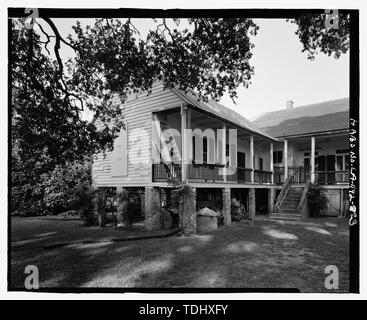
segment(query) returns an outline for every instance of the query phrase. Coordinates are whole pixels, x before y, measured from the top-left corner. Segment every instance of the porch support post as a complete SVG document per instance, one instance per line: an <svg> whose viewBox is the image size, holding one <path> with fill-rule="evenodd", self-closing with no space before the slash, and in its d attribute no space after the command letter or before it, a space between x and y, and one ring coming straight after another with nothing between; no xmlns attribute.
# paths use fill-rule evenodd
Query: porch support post
<svg viewBox="0 0 367 320"><path fill-rule="evenodd" d="M343 194L343 190L341 187L340 192L340 199L339 204L340 202L339 206L340 206L339 214L339 218L342 218L343 216L344 203Z"/></svg>
<svg viewBox="0 0 367 320"><path fill-rule="evenodd" d="M160 230L163 228L161 216L162 216L161 208L160 189L153 187L145 187L145 199L144 197L145 205L145 230Z"/></svg>
<svg viewBox="0 0 367 320"><path fill-rule="evenodd" d="M227 162L226 159L226 131L227 129L225 123L223 123L222 128L222 155L221 155L223 162L223 163L226 167ZM227 170L225 166L223 169L223 181L227 181Z"/></svg>
<svg viewBox="0 0 367 320"><path fill-rule="evenodd" d="M250 161L251 177L251 183L254 183L254 138L251 134L250 139Z"/></svg>
<svg viewBox="0 0 367 320"><path fill-rule="evenodd" d="M187 146L186 135L185 131L187 128L187 107L183 105L181 105L181 143L182 141L181 150L182 153L181 158L181 179L183 182L187 181Z"/></svg>
<svg viewBox="0 0 367 320"><path fill-rule="evenodd" d="M273 157L273 144L271 141L270 146L270 166L269 166L271 173L271 184L274 184L274 174Z"/></svg>
<svg viewBox="0 0 367 320"><path fill-rule="evenodd" d="M185 235L196 234L197 230L196 211L196 187L190 187L189 192L181 197L180 202L180 207L179 211L181 228L184 234Z"/></svg>
<svg viewBox="0 0 367 320"><path fill-rule="evenodd" d="M117 223L120 225L124 225L124 214L123 216L124 210L124 201L122 201L124 190L124 188L120 186L118 186L117 188L116 186L117 204L117 213L116 211L117 219Z"/></svg>
<svg viewBox="0 0 367 320"><path fill-rule="evenodd" d="M249 191L249 215L252 222L254 222L255 218L256 210L256 205L255 192L255 188L250 188Z"/></svg>
<svg viewBox="0 0 367 320"><path fill-rule="evenodd" d="M274 188L270 188L269 190L268 188L268 214L272 214L274 211L275 194L275 190Z"/></svg>
<svg viewBox="0 0 367 320"><path fill-rule="evenodd" d="M222 202L223 200L223 210L224 224L226 225L230 225L231 223L231 189L226 187L227 188L222 189L223 195Z"/></svg>
<svg viewBox="0 0 367 320"><path fill-rule="evenodd" d="M313 137L315 136L311 137L311 152L310 159L311 169L311 173L310 177L311 183L314 183L315 181L315 137Z"/></svg>
<svg viewBox="0 0 367 320"><path fill-rule="evenodd" d="M284 182L288 177L288 142L285 138L284 143Z"/></svg>

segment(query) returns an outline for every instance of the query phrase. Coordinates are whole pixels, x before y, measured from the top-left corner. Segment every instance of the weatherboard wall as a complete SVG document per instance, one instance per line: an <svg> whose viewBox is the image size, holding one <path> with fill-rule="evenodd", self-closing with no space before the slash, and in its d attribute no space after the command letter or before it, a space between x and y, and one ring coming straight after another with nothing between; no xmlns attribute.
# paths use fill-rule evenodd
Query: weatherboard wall
<svg viewBox="0 0 367 320"><path fill-rule="evenodd" d="M125 104L121 105L123 109L124 120L127 125L127 146L122 145L110 152L97 154L94 158L93 162L92 171L93 180L96 187L111 186L142 186L152 184L151 152L152 112L162 109L169 108L180 107L184 101L169 89L164 89L160 83L156 83L153 87L150 95L144 93L129 99ZM126 166L126 173L123 169L117 176L111 169L120 165L112 162L123 158L112 153L116 152L127 151L127 161L121 163L121 166ZM122 142L125 139L117 139Z"/></svg>

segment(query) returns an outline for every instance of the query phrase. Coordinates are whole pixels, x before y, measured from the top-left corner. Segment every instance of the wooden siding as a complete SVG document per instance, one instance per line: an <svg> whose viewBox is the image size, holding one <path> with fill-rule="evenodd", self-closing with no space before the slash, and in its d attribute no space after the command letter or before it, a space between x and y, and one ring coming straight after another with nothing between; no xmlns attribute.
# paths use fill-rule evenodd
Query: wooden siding
<svg viewBox="0 0 367 320"><path fill-rule="evenodd" d="M128 147L128 157L127 176L113 176L111 169L111 161L112 159L111 152L104 154L97 154L94 158L92 169L93 180L96 187L107 186L143 186L152 184L151 153L152 112L161 109L179 107L184 101L169 89L163 90L163 86L157 82L152 89L152 93L148 96L144 93L139 95L135 98L131 98L122 106L124 118L128 127L127 133Z"/></svg>

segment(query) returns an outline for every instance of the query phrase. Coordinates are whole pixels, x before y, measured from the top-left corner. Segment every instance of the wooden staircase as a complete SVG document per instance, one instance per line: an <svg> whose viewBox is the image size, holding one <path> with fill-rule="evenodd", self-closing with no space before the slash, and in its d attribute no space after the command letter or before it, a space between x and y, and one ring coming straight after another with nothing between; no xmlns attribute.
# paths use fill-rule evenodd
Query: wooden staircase
<svg viewBox="0 0 367 320"><path fill-rule="evenodd" d="M274 213L269 216L270 219L279 220L289 220L296 221L301 219L303 207L306 205L306 200L310 182L308 180L305 185L306 186L292 185L294 177L293 175L285 182L276 202L274 209Z"/></svg>
<svg viewBox="0 0 367 320"><path fill-rule="evenodd" d="M298 206L302 196L303 191L303 187L293 187L291 186L288 191L285 195L283 200L280 205L276 213L273 213L270 217L270 218L280 220L300 220L301 216L301 214L298 210Z"/></svg>

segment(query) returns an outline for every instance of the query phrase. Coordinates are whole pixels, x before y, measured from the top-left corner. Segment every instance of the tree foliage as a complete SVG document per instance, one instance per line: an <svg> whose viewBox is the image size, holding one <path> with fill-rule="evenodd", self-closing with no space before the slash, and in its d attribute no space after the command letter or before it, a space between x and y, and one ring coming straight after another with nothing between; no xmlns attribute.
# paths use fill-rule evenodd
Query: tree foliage
<svg viewBox="0 0 367 320"><path fill-rule="evenodd" d="M308 59L313 60L318 53L321 52L329 56L333 55L335 58L339 58L341 54L345 54L349 50L350 42L350 18L348 14L341 13L337 15L319 14L320 15L306 14L291 20L290 21L297 24L298 28L296 32L303 46L303 52L308 52Z"/></svg>
<svg viewBox="0 0 367 320"><path fill-rule="evenodd" d="M40 36L32 30L28 30L14 20L11 42L12 107L12 141L17 150L17 157L23 160L24 169L35 171L40 174L52 170L57 165L61 165L67 161L82 160L94 153L104 149L108 144L112 146L113 138L110 131L98 131L94 124L82 119L80 106L72 102L72 95L63 87L62 80L57 64L42 52Z"/></svg>

